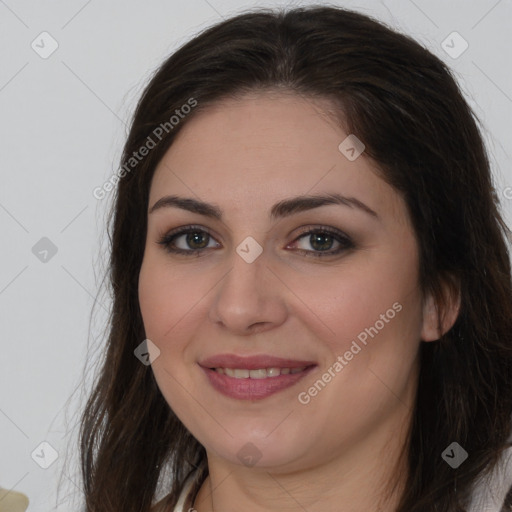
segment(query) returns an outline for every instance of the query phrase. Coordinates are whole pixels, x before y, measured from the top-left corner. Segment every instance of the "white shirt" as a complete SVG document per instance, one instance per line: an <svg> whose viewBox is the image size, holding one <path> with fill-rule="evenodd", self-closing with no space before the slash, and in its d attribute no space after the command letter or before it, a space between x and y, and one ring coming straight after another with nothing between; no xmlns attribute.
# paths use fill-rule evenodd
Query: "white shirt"
<svg viewBox="0 0 512 512"><path fill-rule="evenodd" d="M191 507L186 508L186 501L188 497L188 494L191 488L193 480L193 473L186 482L180 496L178 501L174 509L174 512L188 512L190 509L190 512L195 512Z"/></svg>
<svg viewBox="0 0 512 512"><path fill-rule="evenodd" d="M470 512L506 512L503 507L506 496L512 486L512 446L503 452L500 464L494 470L490 480L480 481L476 484L472 498Z"/></svg>

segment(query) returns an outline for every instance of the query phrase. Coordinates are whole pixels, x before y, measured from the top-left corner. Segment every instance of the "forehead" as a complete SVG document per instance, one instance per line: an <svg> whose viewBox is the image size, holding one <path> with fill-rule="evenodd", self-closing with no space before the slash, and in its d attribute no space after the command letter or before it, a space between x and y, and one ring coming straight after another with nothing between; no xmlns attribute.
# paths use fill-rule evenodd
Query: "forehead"
<svg viewBox="0 0 512 512"><path fill-rule="evenodd" d="M239 98L220 101L199 112L184 125L171 146L158 165L153 178L150 195L150 204L166 193L175 193L212 200L218 203L240 207L251 204L254 208L272 204L286 197L307 194L333 192L356 196L375 210L388 210L394 216L403 217L403 204L397 192L379 177L375 163L363 154L351 162L338 147L349 136L338 121L335 106L327 99L311 99L289 93L262 92L248 94Z"/></svg>

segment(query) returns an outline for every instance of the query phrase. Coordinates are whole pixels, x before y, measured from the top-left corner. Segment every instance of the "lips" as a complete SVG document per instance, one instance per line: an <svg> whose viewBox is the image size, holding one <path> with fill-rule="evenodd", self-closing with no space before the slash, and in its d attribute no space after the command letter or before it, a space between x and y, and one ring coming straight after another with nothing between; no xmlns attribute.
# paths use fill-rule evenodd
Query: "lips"
<svg viewBox="0 0 512 512"><path fill-rule="evenodd" d="M261 400L293 386L311 372L317 365L315 361L286 359L268 355L252 356L243 357L232 354L222 354L202 360L199 364L208 381L215 390L228 397L240 400Z"/></svg>

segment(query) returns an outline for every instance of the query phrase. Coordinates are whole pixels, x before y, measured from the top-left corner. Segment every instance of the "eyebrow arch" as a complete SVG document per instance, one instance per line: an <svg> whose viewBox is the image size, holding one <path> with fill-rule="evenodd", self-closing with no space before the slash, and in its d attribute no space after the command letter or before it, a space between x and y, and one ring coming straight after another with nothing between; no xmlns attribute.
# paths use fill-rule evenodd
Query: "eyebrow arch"
<svg viewBox="0 0 512 512"><path fill-rule="evenodd" d="M352 197L346 197L340 194L332 193L333 194L311 195L305 195L293 197L285 200L280 201L273 205L270 211L270 215L271 219L283 218L294 214L327 205L340 205L358 209L376 219L379 219L378 214L364 203L357 199ZM174 195L161 197L150 209L149 214L159 209L167 207L175 207L222 221L222 210L216 205L208 203L192 198L187 198Z"/></svg>

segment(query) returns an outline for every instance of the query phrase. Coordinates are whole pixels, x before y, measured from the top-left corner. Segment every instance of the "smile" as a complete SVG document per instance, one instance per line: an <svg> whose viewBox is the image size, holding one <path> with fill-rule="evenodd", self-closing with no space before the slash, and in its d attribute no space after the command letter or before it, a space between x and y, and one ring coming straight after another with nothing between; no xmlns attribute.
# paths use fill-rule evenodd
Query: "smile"
<svg viewBox="0 0 512 512"><path fill-rule="evenodd" d="M269 368L255 369L250 370L246 369L218 368L211 368L219 374L224 375L238 379L261 379L278 377L280 375L296 374L302 372L307 367L290 368L289 367L283 368L273 367Z"/></svg>
<svg viewBox="0 0 512 512"><path fill-rule="evenodd" d="M210 368L200 367L206 376L205 384L222 395L234 399L250 401L261 400L283 391L295 385L313 370L317 365L313 365L290 368L288 367L283 368L275 367L256 369L252 369L222 368L224 367Z"/></svg>

